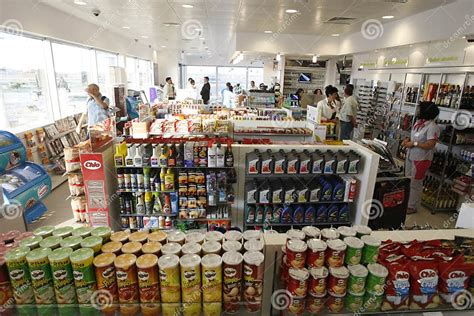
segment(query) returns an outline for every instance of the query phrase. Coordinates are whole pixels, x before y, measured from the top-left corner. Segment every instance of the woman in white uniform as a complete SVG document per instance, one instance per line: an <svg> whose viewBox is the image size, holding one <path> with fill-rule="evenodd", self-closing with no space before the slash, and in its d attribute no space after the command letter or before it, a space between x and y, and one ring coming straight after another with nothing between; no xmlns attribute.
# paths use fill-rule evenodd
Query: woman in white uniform
<svg viewBox="0 0 474 316"><path fill-rule="evenodd" d="M330 85L325 88L326 99L322 100L317 103L316 114L316 122L319 124L323 122L331 122L329 121L335 122L336 116L336 98L338 94L338 89Z"/></svg>
<svg viewBox="0 0 474 316"><path fill-rule="evenodd" d="M420 102L418 119L414 125L411 133L411 137L402 141L401 146L408 148L408 153L406 161L406 172L407 176L411 177L410 187L410 191L407 214L416 213L420 206L422 190L423 190L423 181L431 164L440 132L438 125L434 122L439 113L439 108L432 102Z"/></svg>

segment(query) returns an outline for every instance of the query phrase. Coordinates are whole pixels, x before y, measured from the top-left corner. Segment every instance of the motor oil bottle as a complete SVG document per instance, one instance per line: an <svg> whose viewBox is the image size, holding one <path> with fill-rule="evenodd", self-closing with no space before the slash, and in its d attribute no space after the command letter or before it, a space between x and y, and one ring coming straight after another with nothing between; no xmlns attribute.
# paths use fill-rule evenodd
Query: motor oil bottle
<svg viewBox="0 0 474 316"><path fill-rule="evenodd" d="M284 151L282 150L277 151L279 152L274 153L274 173L277 174L285 174L287 169L286 162L286 155Z"/></svg>
<svg viewBox="0 0 474 316"><path fill-rule="evenodd" d="M261 172L261 155L258 149L255 149L255 150L247 155L247 164L248 162L247 169L247 173L250 174L260 174Z"/></svg>

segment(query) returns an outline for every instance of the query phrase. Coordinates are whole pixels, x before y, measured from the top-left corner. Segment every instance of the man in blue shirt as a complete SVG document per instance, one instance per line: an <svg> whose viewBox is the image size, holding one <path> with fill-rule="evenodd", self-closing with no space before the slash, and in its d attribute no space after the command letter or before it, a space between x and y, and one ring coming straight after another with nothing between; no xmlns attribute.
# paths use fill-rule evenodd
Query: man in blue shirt
<svg viewBox="0 0 474 316"><path fill-rule="evenodd" d="M109 103L110 103L109 99L101 94L98 84L89 84L86 90L89 96L87 103L88 123L89 127L94 125L103 121L109 117L108 111Z"/></svg>

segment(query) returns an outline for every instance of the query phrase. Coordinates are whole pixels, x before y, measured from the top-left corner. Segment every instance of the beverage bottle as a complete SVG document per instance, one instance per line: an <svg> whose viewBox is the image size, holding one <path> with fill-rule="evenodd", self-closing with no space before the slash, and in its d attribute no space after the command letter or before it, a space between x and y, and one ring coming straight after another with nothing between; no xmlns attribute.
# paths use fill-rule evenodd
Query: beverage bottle
<svg viewBox="0 0 474 316"><path fill-rule="evenodd" d="M209 143L208 151L207 152L208 162L207 166L211 168L215 167L217 166L216 157L216 148L212 143Z"/></svg>
<svg viewBox="0 0 474 316"><path fill-rule="evenodd" d="M177 149L176 160L176 166L179 167L183 167L184 165L184 143L181 142L178 147Z"/></svg>
<svg viewBox="0 0 474 316"><path fill-rule="evenodd" d="M120 169L117 169L117 178L118 188L121 190L123 190L125 186L124 183L124 170L122 168L118 168Z"/></svg>
<svg viewBox="0 0 474 316"><path fill-rule="evenodd" d="M168 163L168 167L175 167L176 165L176 159L177 151L175 143L172 143L172 144L169 149Z"/></svg>
<svg viewBox="0 0 474 316"><path fill-rule="evenodd" d="M134 157L134 166L137 167L142 167L143 163L142 150L142 146L137 144L136 153Z"/></svg>
<svg viewBox="0 0 474 316"><path fill-rule="evenodd" d="M157 144L153 144L152 147L152 156L150 158L150 163L151 167L158 167L159 165L159 160L158 149Z"/></svg>
<svg viewBox="0 0 474 316"><path fill-rule="evenodd" d="M132 168L130 173L131 175L131 190L132 192L136 192L137 190L137 177L136 170L133 169Z"/></svg>
<svg viewBox="0 0 474 316"><path fill-rule="evenodd" d="M120 152L120 147L118 144L116 147L116 151L114 157L115 167L124 167L125 165L124 157Z"/></svg>
<svg viewBox="0 0 474 316"><path fill-rule="evenodd" d="M161 148L161 153L159 157L159 166L163 168L163 167L167 167L168 162L168 158L169 152L168 148L166 144L163 144Z"/></svg>
<svg viewBox="0 0 474 316"><path fill-rule="evenodd" d="M225 167L225 151L220 142L217 143L216 154L216 166L219 167Z"/></svg>
<svg viewBox="0 0 474 316"><path fill-rule="evenodd" d="M139 194L137 197L136 209L136 213L142 215L146 214L145 213L145 204L143 198L143 194Z"/></svg>
<svg viewBox="0 0 474 316"><path fill-rule="evenodd" d="M143 171L142 169L138 169L137 172L137 191L142 192L144 191L144 178Z"/></svg>
<svg viewBox="0 0 474 316"><path fill-rule="evenodd" d="M131 167L134 166L134 159L133 159L135 155L134 145L132 144L128 144L127 147L127 155L125 158L125 163L127 167Z"/></svg>
<svg viewBox="0 0 474 316"><path fill-rule="evenodd" d="M165 187L165 181L166 169L164 168L162 168L160 174L160 191L164 191L166 190Z"/></svg>
<svg viewBox="0 0 474 316"><path fill-rule="evenodd" d="M131 190L131 176L130 169L124 169L124 180L123 187L120 189L125 190Z"/></svg>
<svg viewBox="0 0 474 316"><path fill-rule="evenodd" d="M232 150L230 141L229 143L228 141L227 146L225 153L225 167L233 167L234 165L234 156Z"/></svg>
<svg viewBox="0 0 474 316"><path fill-rule="evenodd" d="M143 169L143 178L144 176L143 182L143 186L145 191L149 191L151 190L150 179L150 175L151 171L150 168L146 168L148 167L144 168Z"/></svg>

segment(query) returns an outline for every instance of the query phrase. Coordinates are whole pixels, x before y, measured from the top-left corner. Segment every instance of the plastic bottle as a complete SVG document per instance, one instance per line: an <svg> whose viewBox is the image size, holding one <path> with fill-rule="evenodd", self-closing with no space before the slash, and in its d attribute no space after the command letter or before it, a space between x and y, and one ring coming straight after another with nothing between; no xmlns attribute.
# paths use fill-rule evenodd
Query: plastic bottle
<svg viewBox="0 0 474 316"><path fill-rule="evenodd" d="M143 199L143 195L141 194L137 196L137 201L135 209L137 214L144 215L145 213L145 204Z"/></svg>
<svg viewBox="0 0 474 316"><path fill-rule="evenodd" d="M160 191L165 191L165 181L166 169L164 168L162 168L160 174Z"/></svg>
<svg viewBox="0 0 474 316"><path fill-rule="evenodd" d="M124 169L124 182L122 190L131 190L131 176L130 169L126 169L128 168Z"/></svg>
<svg viewBox="0 0 474 316"><path fill-rule="evenodd" d="M134 145L132 144L128 144L127 147L127 154L125 158L125 165L128 167L133 167L134 165L134 159L133 159L135 155Z"/></svg>
<svg viewBox="0 0 474 316"><path fill-rule="evenodd" d="M222 146L220 142L217 143L216 154L216 166L219 167L225 167L225 150Z"/></svg>
<svg viewBox="0 0 474 316"><path fill-rule="evenodd" d="M143 159L142 160L142 166L144 167L148 167L150 166L150 162L151 154L150 146L147 145L149 144L144 144L143 146L142 155Z"/></svg>
<svg viewBox="0 0 474 316"><path fill-rule="evenodd" d="M170 217L168 215L165 220L165 228L171 228L172 226L172 222Z"/></svg>
<svg viewBox="0 0 474 316"><path fill-rule="evenodd" d="M216 155L216 146L214 146L211 142L210 144L207 151L208 155L208 164L207 166L211 168L213 168L217 166Z"/></svg>
<svg viewBox="0 0 474 316"><path fill-rule="evenodd" d="M158 219L158 227L160 228L164 228L165 226L165 218L163 216L159 216Z"/></svg>
<svg viewBox="0 0 474 316"><path fill-rule="evenodd" d="M163 168L163 167L167 167L168 161L168 156L169 152L168 148L166 144L163 144L161 148L161 153L159 157L159 166Z"/></svg>
<svg viewBox="0 0 474 316"><path fill-rule="evenodd" d="M234 157L231 146L230 142L228 142L225 154L225 167L233 167L234 163Z"/></svg>
<svg viewBox="0 0 474 316"><path fill-rule="evenodd" d="M131 190L132 192L136 192L137 190L137 175L135 170L133 169L132 168L130 173L131 175Z"/></svg>
<svg viewBox="0 0 474 316"><path fill-rule="evenodd" d="M176 161L177 149L175 144L174 143L170 146L169 150L168 161L168 167L175 167L176 165Z"/></svg>
<svg viewBox="0 0 474 316"><path fill-rule="evenodd" d="M143 171L142 169L138 169L137 172L137 191L142 192L144 191L144 178Z"/></svg>
<svg viewBox="0 0 474 316"><path fill-rule="evenodd" d="M159 165L159 160L158 149L157 144L153 144L152 147L152 155L150 159L150 163L151 167L158 167Z"/></svg>
<svg viewBox="0 0 474 316"><path fill-rule="evenodd" d="M133 162L135 167L142 167L143 165L142 147L141 145L138 145L136 149L136 153L134 157L134 162Z"/></svg>
<svg viewBox="0 0 474 316"><path fill-rule="evenodd" d="M170 201L170 197L167 193L167 195L165 195L163 207L163 213L166 214L171 214L171 206Z"/></svg>
<svg viewBox="0 0 474 316"><path fill-rule="evenodd" d="M184 165L184 143L180 143L177 149L176 160L176 166L179 167L183 167Z"/></svg>
<svg viewBox="0 0 474 316"><path fill-rule="evenodd" d="M172 169L168 168L164 178L165 188L166 191L170 191L174 190L174 182L175 184L174 177L174 173Z"/></svg>
<svg viewBox="0 0 474 316"><path fill-rule="evenodd" d="M117 183L119 189L122 190L123 190L125 186L124 183L124 170L120 168L118 169L117 170Z"/></svg>
<svg viewBox="0 0 474 316"><path fill-rule="evenodd" d="M159 194L158 192L154 192L153 195L154 200L153 205L153 213L158 214L162 212L162 206Z"/></svg>
<svg viewBox="0 0 474 316"><path fill-rule="evenodd" d="M145 212L148 216L149 215L153 213L153 194L150 192L145 192L144 195L145 208Z"/></svg>
<svg viewBox="0 0 474 316"><path fill-rule="evenodd" d="M150 179L150 175L151 171L150 168L143 168L143 174L144 178L143 180L144 184L143 184L145 192L146 191L150 191L151 189Z"/></svg>
<svg viewBox="0 0 474 316"><path fill-rule="evenodd" d="M120 152L120 149L119 151L120 146L117 145L116 147L116 151L114 157L115 167L124 167L125 165L124 157L123 156Z"/></svg>

